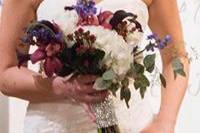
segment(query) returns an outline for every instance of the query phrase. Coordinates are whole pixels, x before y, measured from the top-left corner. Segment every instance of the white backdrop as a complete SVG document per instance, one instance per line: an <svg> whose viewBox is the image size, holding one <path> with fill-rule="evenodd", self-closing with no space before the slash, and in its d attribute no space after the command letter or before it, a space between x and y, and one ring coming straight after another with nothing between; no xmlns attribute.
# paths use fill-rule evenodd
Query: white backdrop
<svg viewBox="0 0 200 133"><path fill-rule="evenodd" d="M200 125L199 127L200 119L200 93L197 92L200 90L200 77L199 62L196 61L196 63L192 63L192 69L191 67L192 72L190 82L190 86L184 99L182 107L180 112L178 121L176 129L176 133L199 133L200 131ZM21 100L13 98L9 98L9 101L8 99L4 97L3 99L1 95L0 96L0 133L22 133L23 125L23 121L26 107L28 103ZM200 0L179 0L179 4L181 19L182 19L185 38L187 45L195 47L195 50L200 51L199 49L200 45ZM152 106L154 106L155 111L158 109L159 105L159 100L160 98L159 91L156 90L152 90L152 94L153 98L152 101ZM48 5L52 7L55 5ZM45 11L42 12L45 13Z"/></svg>

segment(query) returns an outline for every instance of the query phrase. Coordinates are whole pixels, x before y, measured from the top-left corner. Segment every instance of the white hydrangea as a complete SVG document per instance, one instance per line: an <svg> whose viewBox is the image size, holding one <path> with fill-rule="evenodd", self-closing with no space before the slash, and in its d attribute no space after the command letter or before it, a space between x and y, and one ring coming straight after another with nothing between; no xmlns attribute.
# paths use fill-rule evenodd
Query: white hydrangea
<svg viewBox="0 0 200 133"><path fill-rule="evenodd" d="M95 47L103 50L104 52L105 50L105 57L103 61L103 64L106 64L106 66L111 67L117 75L125 75L130 68L130 65L133 61L133 55L131 54L132 50L124 40L122 37L117 34L117 32L106 29L101 26L83 26L85 27L81 27L86 31L90 30L89 31L96 36L97 39L94 45L95 45Z"/></svg>
<svg viewBox="0 0 200 133"><path fill-rule="evenodd" d="M55 18L55 20L54 20L57 25L58 23L58 25L64 33L66 35L67 35L74 32L76 30L78 21L79 21L79 17L76 11L74 10L70 11L65 11L61 13L58 14Z"/></svg>
<svg viewBox="0 0 200 133"><path fill-rule="evenodd" d="M134 47L138 45L138 44L141 40L143 36L143 33L138 31L133 32L135 33L129 33L126 37L126 42L130 45Z"/></svg>

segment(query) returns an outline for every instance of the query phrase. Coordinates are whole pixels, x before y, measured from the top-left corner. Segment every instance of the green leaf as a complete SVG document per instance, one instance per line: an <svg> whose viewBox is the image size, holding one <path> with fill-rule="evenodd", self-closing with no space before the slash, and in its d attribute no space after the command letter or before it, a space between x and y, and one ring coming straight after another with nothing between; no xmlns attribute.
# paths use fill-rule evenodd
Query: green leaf
<svg viewBox="0 0 200 133"><path fill-rule="evenodd" d="M172 67L174 72L174 76L175 80L178 74L185 77L186 75L185 71L184 70L184 66L180 59L181 58L174 58L172 61Z"/></svg>
<svg viewBox="0 0 200 133"><path fill-rule="evenodd" d="M121 88L120 93L120 100L123 100L125 96L124 93L124 88Z"/></svg>
<svg viewBox="0 0 200 133"><path fill-rule="evenodd" d="M112 85L108 88L112 93L116 98L116 92L118 91L119 87L119 83L112 83Z"/></svg>
<svg viewBox="0 0 200 133"><path fill-rule="evenodd" d="M162 84L163 87L166 88L166 81L164 76L160 73L160 80Z"/></svg>
<svg viewBox="0 0 200 133"><path fill-rule="evenodd" d="M172 60L172 64L174 71L179 70L183 68L183 65L180 59L179 58L175 58Z"/></svg>
<svg viewBox="0 0 200 133"><path fill-rule="evenodd" d="M132 75L139 75L144 73L144 66L135 62L132 64L131 63L131 68L130 73L131 71Z"/></svg>
<svg viewBox="0 0 200 133"><path fill-rule="evenodd" d="M143 62L145 67L147 71L151 73L154 69L155 67L155 62L156 54L151 54L153 55L148 55L145 57Z"/></svg>
<svg viewBox="0 0 200 133"><path fill-rule="evenodd" d="M140 87L140 82L135 81L134 84L135 89L138 90Z"/></svg>
<svg viewBox="0 0 200 133"><path fill-rule="evenodd" d="M140 80L141 87L146 87L150 86L150 83L148 79L145 75L140 75L138 78L139 82Z"/></svg>
<svg viewBox="0 0 200 133"><path fill-rule="evenodd" d="M129 107L129 103L131 96L131 92L129 88L126 88L122 87L120 93L120 98L121 100L125 100L125 102L127 106L128 109Z"/></svg>
<svg viewBox="0 0 200 133"><path fill-rule="evenodd" d="M184 77L186 76L186 74L183 69L179 69L181 70L176 70L175 72L180 75Z"/></svg>
<svg viewBox="0 0 200 133"><path fill-rule="evenodd" d="M100 128L98 128L97 131L99 133L103 133L102 129Z"/></svg>
<svg viewBox="0 0 200 133"><path fill-rule="evenodd" d="M101 78L96 79L95 83L94 84L94 88L98 90L103 90L107 89L112 85L112 81L106 81L102 79L104 78L99 77Z"/></svg>
<svg viewBox="0 0 200 133"><path fill-rule="evenodd" d="M124 89L124 91L125 95L124 93L125 97L126 98L124 98L128 109L129 107L129 103L131 96L131 92L129 88L128 88Z"/></svg>
<svg viewBox="0 0 200 133"><path fill-rule="evenodd" d="M136 90L143 88L148 88L146 87L150 86L150 83L148 79L145 75L140 75L136 78L138 79L135 79L134 86Z"/></svg>
<svg viewBox="0 0 200 133"><path fill-rule="evenodd" d="M146 87L142 87L141 89L140 87L140 93L142 100L144 98L145 94L147 88Z"/></svg>
<svg viewBox="0 0 200 133"><path fill-rule="evenodd" d="M129 85L129 79L128 78L124 78L121 83L123 85L121 86L128 87Z"/></svg>
<svg viewBox="0 0 200 133"><path fill-rule="evenodd" d="M111 69L107 71L103 74L102 78L103 76L103 80L112 80L116 78L116 76L115 72Z"/></svg>

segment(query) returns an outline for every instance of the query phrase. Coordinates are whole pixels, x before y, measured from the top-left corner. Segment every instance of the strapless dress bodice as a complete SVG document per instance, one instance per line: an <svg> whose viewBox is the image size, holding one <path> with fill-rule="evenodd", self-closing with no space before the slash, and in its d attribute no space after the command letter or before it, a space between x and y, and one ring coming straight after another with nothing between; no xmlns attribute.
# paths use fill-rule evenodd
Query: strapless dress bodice
<svg viewBox="0 0 200 133"><path fill-rule="evenodd" d="M27 114L25 120L25 127L24 129L25 133L97 133L96 128L96 124L91 121L87 115L82 107L78 104L68 100L55 102L45 103L38 103L36 104L30 103L27 109ZM117 100L120 98L113 98L114 102L115 108L116 113L122 133L137 133L148 124L151 120L153 116L152 109L150 105L149 100L150 93L147 91L144 99L141 99L139 92L132 88L132 97L130 101L130 108L128 109L123 101ZM138 15L138 20L141 24L144 30L148 25L148 10L146 4L141 0L104 0L97 4L97 7L103 10L108 10L115 11L121 9L128 11ZM64 5L70 5L75 4L76 0L44 0L40 7L38 11L38 19L42 19L55 20L58 14L64 12ZM35 67L29 64L29 68L32 69Z"/></svg>

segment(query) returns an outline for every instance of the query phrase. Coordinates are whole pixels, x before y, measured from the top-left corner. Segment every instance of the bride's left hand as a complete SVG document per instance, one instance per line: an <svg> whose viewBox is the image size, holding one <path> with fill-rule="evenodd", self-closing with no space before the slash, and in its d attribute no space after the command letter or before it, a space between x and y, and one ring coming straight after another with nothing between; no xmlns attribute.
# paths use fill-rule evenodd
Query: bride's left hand
<svg viewBox="0 0 200 133"><path fill-rule="evenodd" d="M168 122L161 121L156 119L154 119L147 127L143 129L140 133L174 133L174 130L175 124Z"/></svg>

